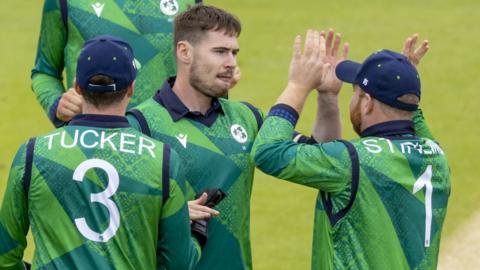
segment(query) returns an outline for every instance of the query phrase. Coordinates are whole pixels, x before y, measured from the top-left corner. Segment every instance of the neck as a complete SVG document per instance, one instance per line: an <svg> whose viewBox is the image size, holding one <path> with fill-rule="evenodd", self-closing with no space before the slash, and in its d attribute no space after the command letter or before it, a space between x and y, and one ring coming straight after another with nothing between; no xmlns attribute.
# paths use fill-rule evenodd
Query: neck
<svg viewBox="0 0 480 270"><path fill-rule="evenodd" d="M184 76L179 72L172 88L173 91L187 108L191 111L196 111L205 114L211 106L212 102L212 98L205 95L196 89L189 83L188 76Z"/></svg>
<svg viewBox="0 0 480 270"><path fill-rule="evenodd" d="M361 132L370 127L381 123L393 121L404 120L412 120L411 118L399 117L386 116L382 114L378 114L374 116L376 117L365 117L364 115L364 118L362 122L362 127Z"/></svg>
<svg viewBox="0 0 480 270"><path fill-rule="evenodd" d="M127 107L119 104L114 104L110 106L101 108L101 109L95 107L91 104L86 104L88 103L84 102L82 108L82 113L85 114L109 115L120 116L125 116L126 108Z"/></svg>

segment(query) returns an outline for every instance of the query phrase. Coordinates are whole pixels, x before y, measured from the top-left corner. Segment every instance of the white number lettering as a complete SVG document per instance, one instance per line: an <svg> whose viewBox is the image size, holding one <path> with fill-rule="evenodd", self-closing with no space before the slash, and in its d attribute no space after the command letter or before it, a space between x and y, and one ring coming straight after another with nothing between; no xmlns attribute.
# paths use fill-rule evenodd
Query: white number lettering
<svg viewBox="0 0 480 270"><path fill-rule="evenodd" d="M81 163L74 172L73 176L73 180L82 182L87 171L93 168L98 168L103 170L107 173L108 179L108 185L106 189L99 193L91 194L90 199L91 203L96 202L103 204L108 209L110 217L109 227L104 232L100 233L93 231L88 225L84 217L78 218L74 220L77 228L83 236L90 240L98 242L106 242L116 234L120 224L120 216L119 211L115 203L111 200L109 198L115 194L119 186L119 175L114 166L104 160L98 159L90 159Z"/></svg>
<svg viewBox="0 0 480 270"><path fill-rule="evenodd" d="M419 191L424 187L426 188L425 197L425 242L424 246L429 248L430 244L431 233L432 211L432 201L433 187L431 182L432 174L432 165L428 165L425 171L417 180L414 184L413 191L413 195Z"/></svg>

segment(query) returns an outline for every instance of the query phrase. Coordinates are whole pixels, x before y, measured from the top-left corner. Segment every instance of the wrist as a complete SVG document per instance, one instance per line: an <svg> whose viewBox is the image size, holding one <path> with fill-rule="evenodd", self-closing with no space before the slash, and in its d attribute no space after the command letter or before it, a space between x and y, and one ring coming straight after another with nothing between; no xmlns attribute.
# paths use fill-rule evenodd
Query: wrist
<svg viewBox="0 0 480 270"><path fill-rule="evenodd" d="M298 95L302 95L306 97L313 88L312 88L307 85L293 81L288 81L285 91L291 91Z"/></svg>
<svg viewBox="0 0 480 270"><path fill-rule="evenodd" d="M339 111L338 102L338 94L330 93L319 93L317 97L317 104L320 109L318 110L323 114L333 114L338 112Z"/></svg>

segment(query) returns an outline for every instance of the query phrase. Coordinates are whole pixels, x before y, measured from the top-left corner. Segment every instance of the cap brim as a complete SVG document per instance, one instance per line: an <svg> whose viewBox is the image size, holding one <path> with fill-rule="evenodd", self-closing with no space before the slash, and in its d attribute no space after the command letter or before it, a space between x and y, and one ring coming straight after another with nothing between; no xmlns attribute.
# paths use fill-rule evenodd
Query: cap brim
<svg viewBox="0 0 480 270"><path fill-rule="evenodd" d="M337 66L335 70L337 78L342 81L345 82L353 84L355 83L355 79L361 66L361 64L353 61L347 60L340 62Z"/></svg>

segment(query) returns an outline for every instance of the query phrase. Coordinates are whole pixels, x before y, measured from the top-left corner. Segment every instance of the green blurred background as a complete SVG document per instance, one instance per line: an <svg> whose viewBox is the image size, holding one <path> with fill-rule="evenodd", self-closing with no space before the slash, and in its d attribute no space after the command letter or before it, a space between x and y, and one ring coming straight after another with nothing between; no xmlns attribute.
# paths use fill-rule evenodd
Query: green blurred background
<svg viewBox="0 0 480 270"><path fill-rule="evenodd" d="M233 1L205 0L205 2L225 8L238 16L244 25L240 40L239 64L242 70L242 81L230 92L231 99L248 101L267 111L285 86L293 39L296 33L303 33L308 28L326 29L331 27L343 34L344 40L350 42L350 58L360 62L373 51L383 48L400 50L404 40L410 34L418 32L421 39L428 37L431 49L418 68L422 78L422 107L431 129L447 153L451 166L453 187L443 236L443 240L454 234L479 209L480 181L478 183L479 163L477 157L480 149L476 140L479 133L480 114L477 110L480 104L475 94L479 86L480 68L480 20L480 0L371 1L347 0L326 1L314 0L297 1L279 0L237 0ZM0 113L4 118L0 123L0 199L2 199L10 164L19 145L31 137L48 131L52 128L30 89L30 73L35 57L43 1L24 1L2 0L0 4L0 88L3 93L0 97ZM251 231L254 265L255 269L309 269L310 262L313 216L316 191L271 178L257 171L253 190ZM355 138L348 117L348 102L352 92L350 86L345 85L340 98L345 139ZM307 134L311 133L315 112L315 98L311 96L296 129ZM34 249L31 244L26 253L26 258L31 258Z"/></svg>

